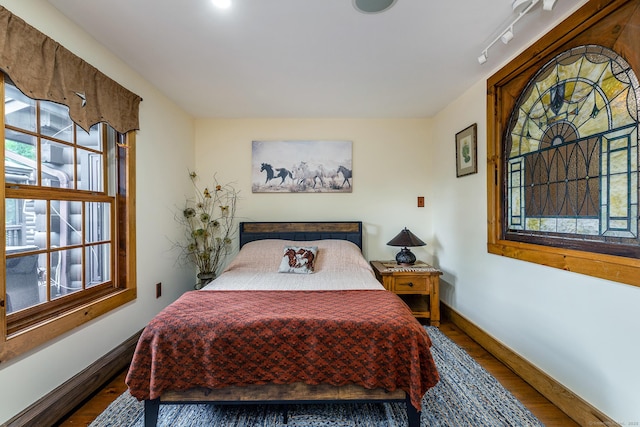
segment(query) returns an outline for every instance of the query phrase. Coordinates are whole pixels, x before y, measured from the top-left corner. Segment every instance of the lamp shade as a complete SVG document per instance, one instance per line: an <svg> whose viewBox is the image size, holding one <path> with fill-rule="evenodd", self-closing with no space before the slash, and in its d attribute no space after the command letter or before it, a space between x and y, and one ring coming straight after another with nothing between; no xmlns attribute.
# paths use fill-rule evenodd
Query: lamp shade
<svg viewBox="0 0 640 427"><path fill-rule="evenodd" d="M405 227L403 230L387 243L387 245L391 246L406 247L425 246L426 244L409 230Z"/></svg>
<svg viewBox="0 0 640 427"><path fill-rule="evenodd" d="M412 233L405 227L402 231L387 243L386 245L404 247L396 256L396 262L401 265L413 265L416 260L415 255L406 247L423 246L427 244Z"/></svg>

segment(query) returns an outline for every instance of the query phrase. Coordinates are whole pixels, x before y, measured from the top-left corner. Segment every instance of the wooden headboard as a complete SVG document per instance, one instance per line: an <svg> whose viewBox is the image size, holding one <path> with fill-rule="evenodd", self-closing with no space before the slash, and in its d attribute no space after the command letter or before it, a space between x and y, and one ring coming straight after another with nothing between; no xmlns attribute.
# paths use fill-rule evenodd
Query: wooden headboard
<svg viewBox="0 0 640 427"><path fill-rule="evenodd" d="M255 240L272 239L278 239L300 241L319 240L330 239L347 240L355 243L362 251L362 222L356 221L346 221L344 222L241 222L239 228L239 237L240 249L245 244Z"/></svg>

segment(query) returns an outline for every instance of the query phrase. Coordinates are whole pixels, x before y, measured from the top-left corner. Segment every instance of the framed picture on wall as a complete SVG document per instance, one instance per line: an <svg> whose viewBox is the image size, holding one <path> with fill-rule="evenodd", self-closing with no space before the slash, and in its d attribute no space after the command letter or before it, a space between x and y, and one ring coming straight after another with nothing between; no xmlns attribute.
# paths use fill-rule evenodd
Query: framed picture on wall
<svg viewBox="0 0 640 427"><path fill-rule="evenodd" d="M324 193L333 192L348 193L352 192L353 179L352 168L352 141L318 140L293 140L289 141L252 141L252 193Z"/></svg>
<svg viewBox="0 0 640 427"><path fill-rule="evenodd" d="M471 174L477 173L477 124L474 124L457 133L455 137L456 155L456 175L459 177Z"/></svg>

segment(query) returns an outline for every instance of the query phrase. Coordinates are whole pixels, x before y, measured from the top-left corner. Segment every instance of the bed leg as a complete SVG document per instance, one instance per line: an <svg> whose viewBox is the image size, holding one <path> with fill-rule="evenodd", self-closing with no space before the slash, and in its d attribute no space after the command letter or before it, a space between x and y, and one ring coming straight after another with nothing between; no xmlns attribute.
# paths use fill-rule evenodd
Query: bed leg
<svg viewBox="0 0 640 427"><path fill-rule="evenodd" d="M420 427L420 411L416 410L416 409L411 403L409 396L407 395L406 399L405 399L407 415L408 419L408 427Z"/></svg>
<svg viewBox="0 0 640 427"><path fill-rule="evenodd" d="M144 427L156 427L159 412L160 402L160 398L149 400L144 400Z"/></svg>

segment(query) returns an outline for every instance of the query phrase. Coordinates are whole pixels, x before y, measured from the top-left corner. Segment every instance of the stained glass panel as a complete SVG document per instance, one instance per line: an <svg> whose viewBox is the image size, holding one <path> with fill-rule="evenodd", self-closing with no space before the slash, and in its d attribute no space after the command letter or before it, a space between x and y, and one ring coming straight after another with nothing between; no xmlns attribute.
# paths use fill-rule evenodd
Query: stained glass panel
<svg viewBox="0 0 640 427"><path fill-rule="evenodd" d="M505 147L506 177L506 238L520 239L518 235L545 239L546 244L575 247L575 241L606 242L603 253L617 253L611 245L638 245L638 126L638 79L626 61L612 50L590 44L565 51L547 63L529 82L513 110L506 135L508 143Z"/></svg>

